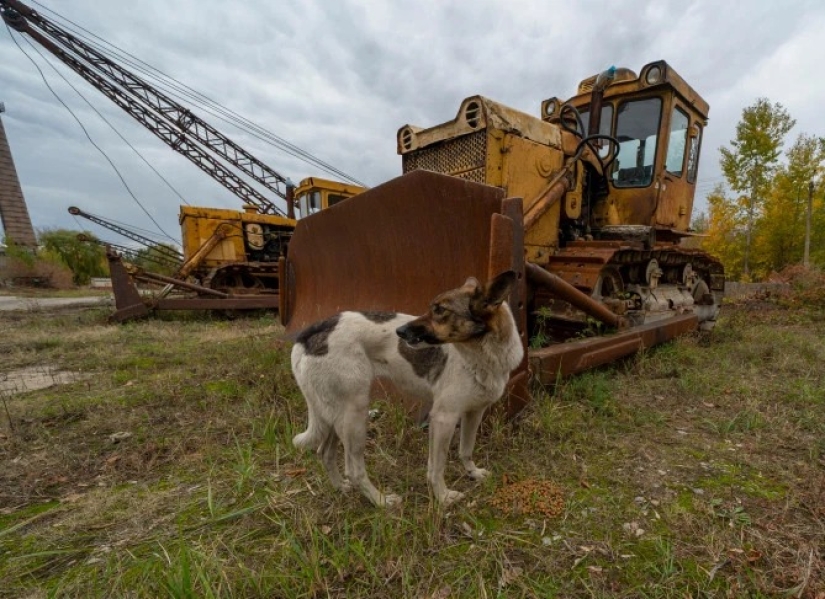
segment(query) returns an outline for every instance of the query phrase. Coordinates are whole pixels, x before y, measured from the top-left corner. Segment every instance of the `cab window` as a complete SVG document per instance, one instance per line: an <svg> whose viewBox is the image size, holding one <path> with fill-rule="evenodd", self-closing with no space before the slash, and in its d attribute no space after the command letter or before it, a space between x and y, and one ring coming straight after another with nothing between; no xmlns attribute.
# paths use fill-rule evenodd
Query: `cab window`
<svg viewBox="0 0 825 599"><path fill-rule="evenodd" d="M599 128L599 134L606 135L610 135L612 130L613 110L613 105L605 102L602 106L602 110ZM584 130L581 135L586 136L589 128L589 120L590 118L589 107L580 109L580 113ZM610 149L608 143L602 141L599 153L604 159L609 153Z"/></svg>
<svg viewBox="0 0 825 599"><path fill-rule="evenodd" d="M661 98L655 97L639 100L629 101L620 105L618 111L615 136L621 145L613 168L612 179L615 187L645 187L652 184L662 103Z"/></svg>
<svg viewBox="0 0 825 599"><path fill-rule="evenodd" d="M301 195L298 199L298 206L300 217L305 217L315 213L321 210L321 194L317 191L313 191Z"/></svg>
<svg viewBox="0 0 825 599"><path fill-rule="evenodd" d="M692 184L696 180L701 142L702 130L698 124L695 123L693 133L690 137L688 153L687 172L687 181Z"/></svg>
<svg viewBox="0 0 825 599"><path fill-rule="evenodd" d="M682 175L687 138L689 118L682 110L677 107L674 108L671 120L666 161L666 170L672 174L681 177Z"/></svg>
<svg viewBox="0 0 825 599"><path fill-rule="evenodd" d="M343 195L330 193L328 196L328 208L344 200L348 197Z"/></svg>

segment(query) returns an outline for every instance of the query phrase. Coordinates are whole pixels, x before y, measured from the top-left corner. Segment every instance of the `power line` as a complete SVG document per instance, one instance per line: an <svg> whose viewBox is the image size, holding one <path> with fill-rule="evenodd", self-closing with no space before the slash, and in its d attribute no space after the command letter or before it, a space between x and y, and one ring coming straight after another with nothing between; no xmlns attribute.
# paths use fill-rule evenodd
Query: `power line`
<svg viewBox="0 0 825 599"><path fill-rule="evenodd" d="M120 138L178 197L184 204L190 205L189 203L173 185L143 156L120 132L56 67L37 47L27 40L31 46L38 54L66 84L70 86L75 92Z"/></svg>
<svg viewBox="0 0 825 599"><path fill-rule="evenodd" d="M42 70L36 62L20 45L17 41L6 23L6 28L13 41L20 51L30 60L37 70L48 89L73 117L79 125L90 142L103 156L115 171L118 177L132 198L150 219L168 239L175 241L159 224L137 198L114 163L108 156L94 141L81 121L77 116L50 85ZM30 41L24 36L28 43L34 47Z"/></svg>
<svg viewBox="0 0 825 599"><path fill-rule="evenodd" d="M306 151L212 99L142 60L40 3L34 0L33 3L76 28L73 33L102 53L116 58L152 79L178 100L183 95L207 113L242 130L256 138L277 148L286 153L326 172L365 187L366 184ZM77 29L100 41L104 45L115 50L108 50L77 31ZM170 88L179 93L169 92Z"/></svg>

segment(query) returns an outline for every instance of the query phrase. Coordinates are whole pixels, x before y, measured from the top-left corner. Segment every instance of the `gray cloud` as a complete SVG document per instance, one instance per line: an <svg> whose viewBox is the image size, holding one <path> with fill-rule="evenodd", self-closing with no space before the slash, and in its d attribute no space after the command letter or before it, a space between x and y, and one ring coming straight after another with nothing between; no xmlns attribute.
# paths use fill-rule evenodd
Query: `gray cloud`
<svg viewBox="0 0 825 599"><path fill-rule="evenodd" d="M544 97L573 95L578 81L613 64L637 70L649 61L665 58L711 103L711 115L701 162L700 190L705 193L720 179L718 148L729 143L743 108L762 95L783 103L799 123L790 138L803 131L825 136L819 112L825 96L825 83L818 75L821 31L825 30L825 6L813 1L717 3L709 0L624 3L479 0L469 3L423 0L413 3L320 0L230 3L213 0L146 0L136 3L77 0L67 3L44 0L44 4L105 39L284 138L373 186L400 173L400 160L395 153L395 132L406 122L426 127L453 118L462 98L479 93L535 115ZM150 220L128 195L112 169L86 139L76 122L48 91L31 63L22 55L5 31L0 29L0 98L8 108L3 117L35 227L78 227L65 210L71 204L145 229L154 229ZM64 68L67 77L192 204L239 208L239 201L129 118L85 82ZM118 166L136 195L167 232L177 235L178 199L71 90L41 62L49 81L82 120L90 134ZM204 117L293 181L322 172L203 113Z"/></svg>

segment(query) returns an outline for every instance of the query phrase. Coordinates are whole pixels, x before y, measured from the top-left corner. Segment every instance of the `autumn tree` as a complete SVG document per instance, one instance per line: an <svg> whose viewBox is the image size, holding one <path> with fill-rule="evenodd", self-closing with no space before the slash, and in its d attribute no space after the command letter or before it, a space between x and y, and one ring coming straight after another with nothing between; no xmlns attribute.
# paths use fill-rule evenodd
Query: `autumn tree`
<svg viewBox="0 0 825 599"><path fill-rule="evenodd" d="M786 152L787 164L779 168L764 202L762 232L758 241L758 253L764 256L765 261L770 270L778 271L790 264L802 262L809 186L812 181L815 187L821 182L825 157L825 139L809 135L803 133L799 135L791 148Z"/></svg>
<svg viewBox="0 0 825 599"><path fill-rule="evenodd" d="M744 218L745 235L742 268L745 277L750 277L750 255L755 221L760 212L778 164L785 136L796 123L780 103L772 103L766 98L760 98L752 105L743 110L742 117L736 128L736 136L731 142L731 148L720 148L722 169L731 189L738 194L739 211Z"/></svg>
<svg viewBox="0 0 825 599"><path fill-rule="evenodd" d="M707 196L707 200L709 209L706 228L703 232L705 236L702 243L702 248L722 261L726 275L729 279L736 280L742 275L744 259L743 216L736 201L727 197L724 186L720 184Z"/></svg>

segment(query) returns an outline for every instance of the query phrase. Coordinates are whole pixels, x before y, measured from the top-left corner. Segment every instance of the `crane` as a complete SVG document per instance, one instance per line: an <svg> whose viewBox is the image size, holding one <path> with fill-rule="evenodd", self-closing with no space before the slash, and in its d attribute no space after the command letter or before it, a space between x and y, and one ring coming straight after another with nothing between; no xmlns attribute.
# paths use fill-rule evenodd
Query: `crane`
<svg viewBox="0 0 825 599"><path fill-rule="evenodd" d="M119 225L95 215L86 212L75 206L70 206L68 212L74 216L79 216L143 245L148 248L152 247L156 248L157 252L172 261L179 263L183 260L183 255L178 251L171 247L160 244L149 238L139 234L125 227Z"/></svg>
<svg viewBox="0 0 825 599"><path fill-rule="evenodd" d="M174 150L184 156L243 202L243 211L185 206L179 207L184 263L178 274L180 287L203 294L218 291L224 296L262 294L277 298L280 282L278 263L285 255L296 224L295 207L305 216L363 191L363 186L312 177L302 180L297 188L286 178L171 97L80 38L18 0L0 0L0 14L7 25L35 41L97 89ZM351 180L356 180L314 158L314 164ZM254 187L239 172L269 191L269 197ZM276 197L286 202L286 213L275 204Z"/></svg>
<svg viewBox="0 0 825 599"><path fill-rule="evenodd" d="M20 33L25 33L92 85L174 150L184 156L248 205L253 205L259 213L287 216L276 204L224 165L222 160L236 168L283 200L287 199L289 180L172 98L66 30L18 0L0 0L0 12L5 23ZM287 204L287 213L291 212L291 206Z"/></svg>

